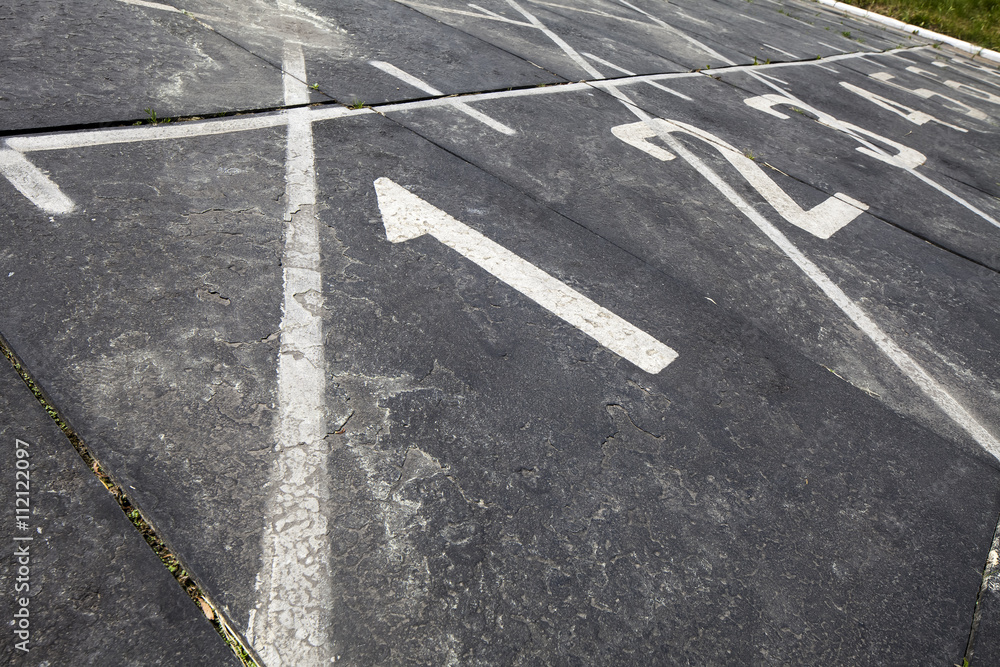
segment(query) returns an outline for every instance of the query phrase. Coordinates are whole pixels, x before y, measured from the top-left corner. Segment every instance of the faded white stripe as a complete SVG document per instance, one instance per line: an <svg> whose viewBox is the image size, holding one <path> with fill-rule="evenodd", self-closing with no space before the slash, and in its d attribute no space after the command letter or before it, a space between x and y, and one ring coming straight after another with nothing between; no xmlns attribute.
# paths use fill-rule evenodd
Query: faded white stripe
<svg viewBox="0 0 1000 667"><path fill-rule="evenodd" d="M0 152L0 172L10 181L13 186L34 204L47 213L52 214L63 214L71 212L75 207L74 202L61 192L60 188L43 172L34 165L21 153L9 147L1 147Z"/></svg>
<svg viewBox="0 0 1000 667"><path fill-rule="evenodd" d="M282 260L284 284L278 376L279 411L276 432L276 458L271 479L271 495L267 502L263 540L262 570L258 578L257 604L247 636L269 667L290 666L320 667L330 664L333 651L330 641L329 612L332 602L332 581L327 513L329 500L326 435L325 361L322 324L323 298L319 229L316 207L315 157L309 108L298 108L287 112L285 245ZM286 41L283 67L286 104L301 104L309 98L301 45Z"/></svg>

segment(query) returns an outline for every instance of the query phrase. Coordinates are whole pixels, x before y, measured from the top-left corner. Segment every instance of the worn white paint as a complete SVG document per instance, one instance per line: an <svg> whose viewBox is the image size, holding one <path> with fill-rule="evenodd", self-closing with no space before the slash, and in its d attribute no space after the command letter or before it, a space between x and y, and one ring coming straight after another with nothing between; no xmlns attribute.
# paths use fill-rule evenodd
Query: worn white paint
<svg viewBox="0 0 1000 667"><path fill-rule="evenodd" d="M171 140L257 130L287 125L288 119L286 111L208 120L183 122L158 125L145 125L105 130L79 131L55 134L11 137L6 142L10 147L22 152L57 150L124 143ZM317 121L373 113L372 109L349 109L337 106L324 106L308 109L310 120Z"/></svg>
<svg viewBox="0 0 1000 667"><path fill-rule="evenodd" d="M599 71L594 68L577 52L567 43L561 38L549 29L533 15L526 10L514 0L506 0L508 4L525 17L533 27L539 30L544 34L554 43L574 62L593 78L598 79L604 78Z"/></svg>
<svg viewBox="0 0 1000 667"><path fill-rule="evenodd" d="M848 52L844 49L820 41L815 42L819 45L826 47L839 53L846 53Z"/></svg>
<svg viewBox="0 0 1000 667"><path fill-rule="evenodd" d="M402 81L431 95L444 96L443 92L435 88L395 66L383 61L368 61L371 65ZM497 131L507 135L513 135L517 132L508 126L471 107L464 102L454 98L447 98L448 105Z"/></svg>
<svg viewBox="0 0 1000 667"><path fill-rule="evenodd" d="M957 91L965 93L975 98L995 104L1000 104L1000 96L969 85L967 84L952 80L945 80L945 85Z"/></svg>
<svg viewBox="0 0 1000 667"><path fill-rule="evenodd" d="M12 137L7 140L8 145L18 150L26 152L69 149L110 144L168 140L254 130L283 125L288 121L283 112L208 120L157 125L144 125L112 129L81 131L55 134Z"/></svg>
<svg viewBox="0 0 1000 667"><path fill-rule="evenodd" d="M889 86L920 97L924 99L930 99L934 97L939 97L954 107L958 107L958 111L970 117L980 120L986 120L988 116L984 112L942 93L923 88L913 89L893 82L895 75L885 71L869 73L869 77L879 81ZM907 71L919 74L932 74L914 67L907 67Z"/></svg>
<svg viewBox="0 0 1000 667"><path fill-rule="evenodd" d="M839 85L884 109L902 117L908 121L917 125L922 125L930 122L934 122L957 131L965 133L967 129L946 122L932 115L905 105L845 81L840 81Z"/></svg>
<svg viewBox="0 0 1000 667"><path fill-rule="evenodd" d="M384 176L374 182L388 240L397 243L429 234L611 350L649 373L658 373L678 356L675 351L527 261L418 197Z"/></svg>
<svg viewBox="0 0 1000 667"><path fill-rule="evenodd" d="M559 94L567 92L577 92L590 89L590 84L580 82L579 83L559 84L544 87L519 90L503 91L465 95L461 98L470 102L488 101L490 100ZM450 106L454 100L450 98L432 99L382 105L375 107L378 112L386 113L444 106Z"/></svg>
<svg viewBox="0 0 1000 667"><path fill-rule="evenodd" d="M857 148L859 152L907 171L911 175L954 201L993 226L1000 228L1000 222L987 213L915 169L927 159L922 153L866 129L838 119L787 94L758 96L744 100L746 104L782 119L787 119L788 115L775 111L772 107L778 104L794 106L814 113L821 125L843 132L862 144ZM865 139L865 136L895 149L897 154L891 155L881 147Z"/></svg>
<svg viewBox="0 0 1000 667"><path fill-rule="evenodd" d="M23 153L47 150L57 150L122 143L168 140L255 130L287 125L287 111L274 112L207 120L182 122L159 125L147 125L110 129L77 131L44 135L17 136L6 139L7 146ZM373 113L397 111L453 105L454 98L437 99L379 105L371 108L353 109L329 105L309 108L309 116L313 122ZM467 95L462 96L463 104L499 99L578 92L588 87L586 83L571 83L535 88ZM618 87L675 79L701 77L703 73L684 72L652 75L639 75L616 79L613 84ZM728 67L712 70L713 74L786 67L810 67L819 65L817 60L791 63L773 63L769 65ZM890 56L891 51L879 54L849 54L827 58L824 62L861 57ZM593 85L602 85L600 80Z"/></svg>
<svg viewBox="0 0 1000 667"><path fill-rule="evenodd" d="M780 53L794 59L798 60L800 58L794 54L774 46L770 45L766 43L761 43L761 45L772 50Z"/></svg>
<svg viewBox="0 0 1000 667"><path fill-rule="evenodd" d="M628 76L636 76L636 73L621 67L590 53L582 54L589 59ZM653 87L685 100L686 101L694 101L691 97L662 85L654 81L646 81L647 84Z"/></svg>
<svg viewBox="0 0 1000 667"><path fill-rule="evenodd" d="M859 152L896 167L907 170L911 170L927 161L925 155L909 147L869 130L838 119L808 104L781 94L768 94L744 99L746 105L782 120L790 119L788 115L773 108L782 105L808 112L816 116L817 121L820 125L834 129L850 136L863 145L856 148ZM891 154L863 138L866 137L894 149L895 153Z"/></svg>
<svg viewBox="0 0 1000 667"><path fill-rule="evenodd" d="M993 456L1000 459L1000 441L957 401L906 352L892 339L814 263L805 256L783 233L763 216L705 163L673 136L673 131L659 135L671 152L681 157L703 176L734 206L753 222L813 283L817 285L846 316L912 381L951 419ZM625 105L640 121L652 124L652 129L658 131L661 126L648 114L633 104Z"/></svg>
<svg viewBox="0 0 1000 667"><path fill-rule="evenodd" d="M74 202L62 192L58 186L43 172L34 165L20 152L11 147L9 140L6 146L0 146L0 172L24 196L46 213L56 215L72 212L75 208Z"/></svg>
<svg viewBox="0 0 1000 667"><path fill-rule="evenodd" d="M647 140L654 137L662 138L673 133L684 133L701 139L717 150L767 201L788 222L822 239L827 239L868 209L867 205L839 192L807 211L803 209L793 200L752 160L722 139L699 128L682 122L651 118L647 120L619 126L612 128L612 133L621 140L642 150L660 160L671 160L676 156Z"/></svg>
<svg viewBox="0 0 1000 667"><path fill-rule="evenodd" d="M146 8L175 13L186 13L175 7L160 3L151 2L144 0L118 0L122 3Z"/></svg>
<svg viewBox="0 0 1000 667"><path fill-rule="evenodd" d="M262 565L257 584L257 603L246 635L269 667L290 666L317 667L330 664L333 648L330 642L329 613L332 596L327 509L329 496L327 466L325 376L325 360L322 322L323 298L312 123L308 107L287 111L285 244L282 259L284 286L278 371L278 414L275 438L275 459L265 513ZM288 106L309 102L302 45L286 41L283 60L285 101Z"/></svg>
<svg viewBox="0 0 1000 667"><path fill-rule="evenodd" d="M408 0L395 0L399 3L412 8L459 15L502 22L527 27L535 27L528 23L510 19L491 12L483 13L487 11L479 7L471 4L469 6L481 10L476 12L454 9L441 6L415 2L411 2Z"/></svg>
<svg viewBox="0 0 1000 667"><path fill-rule="evenodd" d="M789 83L772 75L761 72L755 72L752 74L756 77L763 77L771 80L779 84L784 85L789 85Z"/></svg>

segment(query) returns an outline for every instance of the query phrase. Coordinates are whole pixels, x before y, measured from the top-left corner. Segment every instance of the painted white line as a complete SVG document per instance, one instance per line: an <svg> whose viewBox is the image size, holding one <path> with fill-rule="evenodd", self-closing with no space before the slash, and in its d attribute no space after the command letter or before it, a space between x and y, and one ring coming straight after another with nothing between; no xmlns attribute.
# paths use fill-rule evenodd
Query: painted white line
<svg viewBox="0 0 1000 667"><path fill-rule="evenodd" d="M746 19L766 25L770 25L768 23L762 20L744 14L740 14L741 17Z"/></svg>
<svg viewBox="0 0 1000 667"><path fill-rule="evenodd" d="M429 234L570 324L576 327L610 350L651 374L657 373L678 357L675 351L527 261L418 197L384 176L374 182L388 241L398 243Z"/></svg>
<svg viewBox="0 0 1000 667"><path fill-rule="evenodd" d="M184 14L185 12L175 7L160 3L149 2L145 0L117 0L120 2L131 5L139 6L147 8L176 13Z"/></svg>
<svg viewBox="0 0 1000 667"><path fill-rule="evenodd" d="M787 82L771 75L760 72L755 72L754 74L759 77L765 77L778 83L784 85L789 85Z"/></svg>
<svg viewBox="0 0 1000 667"><path fill-rule="evenodd" d="M257 584L257 602L246 634L267 665L317 667L329 665L332 658L329 622L332 594L327 509L329 498L327 465L324 339L322 327L323 291L320 256L319 221L317 217L315 161L310 113L307 107L287 111L285 244L282 259L284 286L278 371L278 414L276 430L276 457L270 483L271 489L265 511L262 565ZM286 40L283 64L286 105L304 104L309 99L302 46Z"/></svg>
<svg viewBox="0 0 1000 667"><path fill-rule="evenodd" d="M78 131L47 135L32 135L7 138L6 144L23 153L46 150L58 150L110 144L176 139L261 129L285 125L288 121L285 110L271 113L159 125L146 125L105 130ZM614 80L617 87L675 79L699 77L708 74L714 76L725 74L790 67L807 67L818 66L819 61L807 61L726 67L705 72L688 72L641 75ZM381 112L388 112L451 105L455 104L455 98L446 98L396 103L361 109L350 109L331 105L309 108L310 117L315 121ZM459 98L465 103L511 98L577 92L590 86L585 83L569 83L536 88L465 95ZM851 53L824 58L823 62L830 63L842 60L867 57L894 56L894 52L873 53ZM915 51L930 47L917 47L898 51ZM593 85L601 86L600 80Z"/></svg>
<svg viewBox="0 0 1000 667"><path fill-rule="evenodd" d="M506 0L508 4L520 13L536 28L544 34L578 65L592 77L598 79L605 78L594 68L567 43L561 38L549 29L533 15L528 12L514 0Z"/></svg>
<svg viewBox="0 0 1000 667"><path fill-rule="evenodd" d="M625 0L616 0L621 4L647 17L662 27L701 49L706 53L716 58L729 65L735 65L736 63L700 41L688 35L684 32L668 24L657 17Z"/></svg>
<svg viewBox="0 0 1000 667"><path fill-rule="evenodd" d="M794 263L800 268L869 339L947 415L987 451L1000 460L1000 442L911 357L901 348L851 299L815 264L804 255L785 235L758 212L705 163L668 132L660 135L669 149L684 159L710 182L726 199L746 216ZM654 119L636 106L626 104L632 113L645 122L650 122Z"/></svg>
<svg viewBox="0 0 1000 667"><path fill-rule="evenodd" d="M511 98L516 98L545 95L566 92L576 92L590 89L590 85L585 82L566 84L558 84L551 86L513 91L499 91L461 96L460 99L475 102ZM390 104L374 107L378 112L383 113L453 105L454 98L439 98L435 99Z"/></svg>
<svg viewBox="0 0 1000 667"><path fill-rule="evenodd" d="M794 54L778 48L770 45L766 43L762 43L762 46L778 52L797 60L800 58Z"/></svg>
<svg viewBox="0 0 1000 667"><path fill-rule="evenodd" d="M485 15L481 13L454 9L433 5L423 3L411 2L407 0L394 0L398 3L411 8L428 10L490 20L499 21L516 25L528 27L535 27L530 24L525 22L512 20L492 13Z"/></svg>
<svg viewBox="0 0 1000 667"><path fill-rule="evenodd" d="M926 99L930 99L934 97L939 97L946 101L941 104L956 106L960 109L950 109L950 111L957 112L978 120L987 120L988 116L982 111L944 94L924 88L913 89L892 82L895 76L885 71L868 74L868 76L886 85L910 94ZM922 72L918 68L906 68L911 71L917 69L917 72ZM951 126L962 131L968 130Z"/></svg>
<svg viewBox="0 0 1000 667"><path fill-rule="evenodd" d="M443 96L446 94L431 86L425 82L389 63L381 61L373 60L368 63L377 68L407 84L431 95L439 96Z"/></svg>
<svg viewBox="0 0 1000 667"><path fill-rule="evenodd" d="M635 76L636 73L621 67L590 53L584 53L581 55L591 60L621 73L631 76Z"/></svg>
<svg viewBox="0 0 1000 667"><path fill-rule="evenodd" d="M628 76L636 76L636 73L630 71L589 53L582 54L589 59ZM654 81L647 81L648 85L678 97L687 101L694 101L691 97L662 85Z"/></svg>
<svg viewBox="0 0 1000 667"><path fill-rule="evenodd" d="M530 25L532 24L519 21L515 21L475 4L469 3L468 6L481 12L485 15L484 18L492 18L495 20L528 27L534 27Z"/></svg>
<svg viewBox="0 0 1000 667"><path fill-rule="evenodd" d="M561 4L546 2L542 0L528 0L532 4L547 7L566 10L600 16L606 18L633 23L642 23L634 20L621 17L599 10L593 10Z"/></svg>
<svg viewBox="0 0 1000 667"><path fill-rule="evenodd" d="M834 0L815 0L821 4L835 8L848 14L870 20L908 33L913 34L938 42L945 43L959 50L996 62L1000 62L1000 53L974 45L968 42L961 40L897 20Z"/></svg>
<svg viewBox="0 0 1000 667"><path fill-rule="evenodd" d="M0 147L0 171L18 191L46 213L53 214L65 214L74 210L75 206L74 202L60 191L58 186L43 172L28 160L23 154L11 147Z"/></svg>
<svg viewBox="0 0 1000 667"><path fill-rule="evenodd" d="M816 43L819 45L824 46L835 51L839 53L847 53L847 50L825 43L826 42L817 41Z"/></svg>
<svg viewBox="0 0 1000 667"><path fill-rule="evenodd" d="M469 106L463 101L453 98L446 98L450 106L497 131L509 136L516 134L516 130ZM368 62L373 66L408 84L432 95L439 96L445 96L443 92L434 88L425 82L386 62L373 60Z"/></svg>
<svg viewBox="0 0 1000 667"><path fill-rule="evenodd" d="M283 111L271 114L266 114L210 120L156 125L145 125L113 129L70 132L58 134L15 137L7 138L7 143L13 148L25 152L68 149L111 144L166 140L253 130L280 126L288 123Z"/></svg>

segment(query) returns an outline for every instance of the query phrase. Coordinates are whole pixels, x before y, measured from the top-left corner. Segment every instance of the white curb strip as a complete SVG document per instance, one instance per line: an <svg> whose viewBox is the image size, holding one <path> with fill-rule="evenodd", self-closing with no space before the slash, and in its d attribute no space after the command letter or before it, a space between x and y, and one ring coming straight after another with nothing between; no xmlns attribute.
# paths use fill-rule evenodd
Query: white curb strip
<svg viewBox="0 0 1000 667"><path fill-rule="evenodd" d="M947 44L960 50L992 61L1000 63L1000 53L992 50L977 46L965 41L922 28L908 24L892 18L833 0L815 0L820 4L831 7L862 18L866 18L878 23L929 39Z"/></svg>

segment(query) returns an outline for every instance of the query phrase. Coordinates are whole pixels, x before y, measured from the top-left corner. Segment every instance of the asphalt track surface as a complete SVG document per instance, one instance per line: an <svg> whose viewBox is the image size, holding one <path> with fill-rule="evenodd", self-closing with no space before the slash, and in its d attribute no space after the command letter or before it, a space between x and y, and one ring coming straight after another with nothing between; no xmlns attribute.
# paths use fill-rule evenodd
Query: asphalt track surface
<svg viewBox="0 0 1000 667"><path fill-rule="evenodd" d="M442 0L37 2L0 9L4 69L0 76L0 334L53 403L266 664L846 664L996 664L1000 634L995 528L1000 507L1000 73L994 64L803 1ZM13 373L4 371L0 407L5 483L3 656L13 664L223 664L227 649L119 514ZM33 535L32 651L17 649L16 538ZM33 449L31 532L14 523L17 450Z"/></svg>

